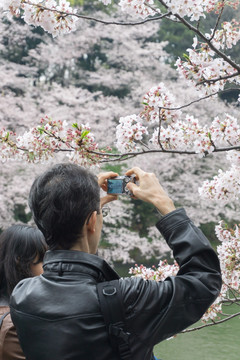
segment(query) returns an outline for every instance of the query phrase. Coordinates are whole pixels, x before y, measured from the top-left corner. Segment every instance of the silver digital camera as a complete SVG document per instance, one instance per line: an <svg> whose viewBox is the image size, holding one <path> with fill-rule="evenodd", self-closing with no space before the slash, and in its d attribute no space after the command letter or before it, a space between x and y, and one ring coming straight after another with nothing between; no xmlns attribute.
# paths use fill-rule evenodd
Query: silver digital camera
<svg viewBox="0 0 240 360"><path fill-rule="evenodd" d="M130 190L125 186L130 182L136 183L136 181L135 176L118 176L114 178L112 178L107 180L107 193L110 194L118 195L119 194L125 194L131 196L132 194Z"/></svg>

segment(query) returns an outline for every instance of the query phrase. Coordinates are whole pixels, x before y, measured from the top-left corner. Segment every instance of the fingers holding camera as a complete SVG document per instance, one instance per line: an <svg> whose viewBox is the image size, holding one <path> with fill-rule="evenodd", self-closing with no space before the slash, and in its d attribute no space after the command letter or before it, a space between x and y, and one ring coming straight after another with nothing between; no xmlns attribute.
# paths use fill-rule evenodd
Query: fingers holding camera
<svg viewBox="0 0 240 360"><path fill-rule="evenodd" d="M144 171L138 167L134 167L126 172L126 175L129 176L134 175L138 183L130 182L127 184L127 188L132 192L133 198L142 200L151 203L164 215L176 209L172 201L167 194L163 189L154 173L148 173ZM114 172L110 171L111 172L100 173L98 176L98 184L106 193L108 189L107 184L107 180L118 176L118 174ZM108 194L101 198L101 206L118 198L117 195Z"/></svg>
<svg viewBox="0 0 240 360"><path fill-rule="evenodd" d="M167 194L163 189L154 173L148 173L137 167L134 167L126 172L127 176L135 175L136 179L139 183L139 186L131 182L127 184L127 188L133 193L133 197L151 203L160 211L163 216L172 211L176 209L172 201Z"/></svg>
<svg viewBox="0 0 240 360"><path fill-rule="evenodd" d="M105 204L106 204L110 202L118 199L118 196L116 195L109 194L103 197L101 197L100 202L101 209Z"/></svg>
<svg viewBox="0 0 240 360"><path fill-rule="evenodd" d="M113 178L119 175L116 173L111 171L109 172L99 173L98 176L98 183L102 190L106 192L107 192L107 179ZM106 204L110 202L118 199L118 196L116 195L108 194L100 198L100 206L102 207Z"/></svg>
<svg viewBox="0 0 240 360"><path fill-rule="evenodd" d="M139 168L133 168L126 173L127 176L134 175L139 184L137 185L133 183L129 183L127 186L131 191L136 198L152 203L154 200L157 194L162 193L163 193L163 190L156 177L155 174L145 172Z"/></svg>
<svg viewBox="0 0 240 360"><path fill-rule="evenodd" d="M101 187L103 191L107 192L107 179L113 178L119 175L117 174L119 173L116 173L111 171L109 172L99 173L98 176L98 183L100 187Z"/></svg>

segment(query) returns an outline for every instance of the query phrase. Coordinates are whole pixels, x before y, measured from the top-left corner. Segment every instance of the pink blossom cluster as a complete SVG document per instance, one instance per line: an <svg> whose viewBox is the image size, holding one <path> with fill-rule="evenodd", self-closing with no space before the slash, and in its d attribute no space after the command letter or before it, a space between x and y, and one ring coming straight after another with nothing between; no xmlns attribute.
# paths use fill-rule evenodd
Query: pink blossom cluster
<svg viewBox="0 0 240 360"><path fill-rule="evenodd" d="M10 11L12 15L19 16L20 12L21 0L2 0L0 4L0 8L1 8L5 11Z"/></svg>
<svg viewBox="0 0 240 360"><path fill-rule="evenodd" d="M222 303L221 303L219 298L217 298L217 299L208 309L204 314L201 319L201 321L205 323L210 320L215 320L219 315L222 311Z"/></svg>
<svg viewBox="0 0 240 360"><path fill-rule="evenodd" d="M4 0L3 4L0 5L4 10L10 10L13 15L20 16L20 9L23 13L22 17L27 24L36 26L40 26L46 31L52 34L53 37L63 34L69 33L72 31L76 30L76 24L79 18L73 15L77 13L77 10L72 8L67 0L41 0L43 1L35 0L24 1L12 0Z"/></svg>
<svg viewBox="0 0 240 360"><path fill-rule="evenodd" d="M213 1L205 0L202 1L198 0L188 0L184 1L170 0L166 0L165 2L168 7L172 12L174 14L178 14L183 17L186 16L190 17L190 21L200 20L198 19L202 16L206 17L204 15L204 11L206 11L209 5L217 1L211 0Z"/></svg>
<svg viewBox="0 0 240 360"><path fill-rule="evenodd" d="M213 121L209 129L209 131L211 134L211 138L214 143L219 146L223 145L230 144L231 146L239 144L240 138L240 125L238 124L238 120L234 117L228 114L225 114L225 118L223 119L218 118L220 117L216 117Z"/></svg>
<svg viewBox="0 0 240 360"><path fill-rule="evenodd" d="M181 151L193 151L203 156L206 152L211 153L214 149L213 143L211 141L208 128L205 126L200 126L198 120L191 116L187 115L184 122L180 120L173 123L166 127L162 127L159 132L159 129L155 129L152 137L150 140L154 145L158 147L160 146L167 150L168 149L177 149Z"/></svg>
<svg viewBox="0 0 240 360"><path fill-rule="evenodd" d="M219 11L222 5L222 1L216 0L187 0L183 1L173 0L165 0L164 2L167 7L173 14L177 14L183 17L188 16L192 22L200 19L200 17L205 17L204 12L209 12L214 10ZM143 18L153 15L160 10L153 8L154 2L153 0L146 0L148 1L140 0L120 0L119 4L122 10L127 12L133 15L137 15ZM238 0L233 1L228 1L228 5L232 7L236 7L238 3ZM99 0L107 4L109 0ZM150 7L147 6L150 5Z"/></svg>
<svg viewBox="0 0 240 360"><path fill-rule="evenodd" d="M166 87L164 83L160 82L157 86L152 87L145 95L143 99L144 110L141 112L140 116L145 120L152 123L159 123L160 118L164 121L168 121L170 122L175 121L179 118L181 114L181 110L167 110L161 108L171 108L175 106L175 98L169 91Z"/></svg>
<svg viewBox="0 0 240 360"><path fill-rule="evenodd" d="M222 204L225 204L235 200L239 199L240 193L240 185L239 181L240 171L240 152L236 150L231 150L226 152L226 157L228 161L231 165L228 171L224 171L219 168L218 174L214 176L212 180L208 180L204 181L202 185L199 189L200 198L213 200L222 202ZM232 146L239 144L240 136L240 127L237 121L237 119L227 114L226 113L225 119L221 120L217 116L213 122L209 129L209 133L211 137L211 140L215 145L220 147L228 144Z"/></svg>
<svg viewBox="0 0 240 360"><path fill-rule="evenodd" d="M229 0L225 1L217 0L187 0L183 1L173 0L166 0L165 3L172 12L174 14L178 14L183 17L185 16L189 17L191 21L195 21L200 19L200 17L204 17L205 19L205 15L204 12L209 12L214 11L219 12L226 4L231 7L235 8L239 5L239 0Z"/></svg>
<svg viewBox="0 0 240 360"><path fill-rule="evenodd" d="M125 117L121 117L119 121L119 125L116 128L116 136L117 140L116 145L118 150L121 152L137 150L139 149L139 145L144 135L148 134L148 132L147 127L144 127L141 122L141 118L134 114Z"/></svg>
<svg viewBox="0 0 240 360"><path fill-rule="evenodd" d="M217 10L218 13L220 9L221 9L226 5L233 8L233 9L237 9L237 8L239 5L239 0L229 0L223 1L219 0L216 6ZM210 7L208 11L211 11L211 9Z"/></svg>
<svg viewBox="0 0 240 360"><path fill-rule="evenodd" d="M148 268L142 265L138 266L139 265L135 264L135 267L131 267L129 270L129 274L136 276L141 277L145 280L149 280L162 281L166 279L167 277L176 275L179 269L178 263L174 262L174 264L168 264L167 260L160 260L160 261L157 268L153 266L152 268Z"/></svg>
<svg viewBox="0 0 240 360"><path fill-rule="evenodd" d="M227 171L223 171L219 168L218 175L214 176L212 180L206 180L203 184L199 189L199 193L202 199L206 199L215 200L219 201L224 204L239 199L240 191L240 185L239 181L240 175L240 167L234 165Z"/></svg>
<svg viewBox="0 0 240 360"><path fill-rule="evenodd" d="M120 0L119 5L122 11L128 13L132 15L136 15L144 19L146 17L155 15L159 10L152 7L154 5L154 1L152 0Z"/></svg>
<svg viewBox="0 0 240 360"><path fill-rule="evenodd" d="M57 152L66 152L66 155L69 159L69 161L78 163L84 166L94 165L99 162L99 156L96 152L98 151L98 146L95 141L93 136L90 132L91 129L88 124L73 124L71 129L68 123L60 120L56 121L46 116L46 117L41 120L41 125L30 129L22 135L15 138L13 133L10 134L3 129L0 133L1 156L2 160L6 160L7 158L18 159L24 159L30 162L45 162Z"/></svg>
<svg viewBox="0 0 240 360"><path fill-rule="evenodd" d="M226 78L226 76L230 76L237 71L228 63L223 59L219 57L215 58L214 59L215 53L207 44L202 44L202 47L199 49L188 49L189 56L185 56L186 60L184 61L179 58L176 62L177 70L181 77L185 78L190 81L196 86L197 90L201 91L201 94L207 95L224 89L224 86L228 80L230 82L240 83L240 76L236 76L231 78Z"/></svg>
<svg viewBox="0 0 240 360"><path fill-rule="evenodd" d="M155 148L160 148L165 150L192 151L202 156L212 153L217 147L226 146L233 146L239 144L240 136L240 126L236 118L228 114L222 119L216 116L210 126L200 126L198 119L186 114L185 119L179 120L181 114L181 110L171 110L174 105L175 100L171 93L166 89L165 84L161 83L154 87L144 96L143 100L144 110L138 115L130 115L121 119L116 131L117 143L116 143L118 150L122 152L126 151L139 150L139 143L142 139L144 134L148 135L150 130L142 125L141 118L151 123L157 123L159 126L151 131L152 135L149 140L149 144L153 144ZM237 153L229 153L234 160L239 166Z"/></svg>
<svg viewBox="0 0 240 360"><path fill-rule="evenodd" d="M152 144L155 148L167 150L186 151L196 153L202 156L212 153L215 149L222 146L238 145L240 137L240 127L237 122L237 119L227 114L222 121L218 116L213 121L210 127L200 125L198 120L192 116L186 115L184 120L179 120L173 121L168 125L164 123L152 131L151 139L147 138L148 133L148 128L142 125L142 118L138 115L133 114L125 117L121 117L118 125L116 129L116 147L121 153L125 152L138 151L148 147ZM71 129L66 121L54 121L47 117L41 121L46 122L39 127L33 128L16 138L14 147L6 130L2 130L2 158L20 157L24 154L27 161L42 161L46 160L56 152L66 152L71 161L82 163L97 163L105 155L99 153L98 146L95 142L94 137L88 124L74 124ZM239 192L239 187L237 179L239 172L240 156L238 152L234 151L227 154L229 162L236 165L231 170L225 173L220 170L218 175L211 181L206 181L200 191L201 197L215 198L226 201L231 196L238 196ZM172 119L177 118L174 115Z"/></svg>
<svg viewBox="0 0 240 360"><path fill-rule="evenodd" d="M229 229L221 220L219 224L215 229L216 234L221 243L217 248L218 253L221 265L223 280L225 287L225 293L229 289L233 289L240 292L240 228L236 224L234 229Z"/></svg>
<svg viewBox="0 0 240 360"><path fill-rule="evenodd" d="M220 295L207 311L202 318L202 321L212 320L218 316L221 313L222 303L229 298L229 291L239 293L240 289L240 231L239 226L235 225L235 229L229 229L227 225L221 220L218 225L214 228L218 239L222 243L217 248L222 274L223 283Z"/></svg>
<svg viewBox="0 0 240 360"><path fill-rule="evenodd" d="M149 141L158 147L161 146L165 149L191 150L202 155L212 153L215 148L218 147L231 145L231 146L239 144L240 136L240 126L236 118L226 113L225 117L222 121L218 116L214 119L210 127L200 125L198 120L192 116L186 115L185 119L174 122L166 127L162 127L154 130L152 137ZM239 153L235 151L233 152L228 152L227 154L229 161L239 166L240 164Z"/></svg>
<svg viewBox="0 0 240 360"><path fill-rule="evenodd" d="M228 287L236 290L240 290L239 288L240 278L240 242L239 237L238 239L234 239L233 241L224 242L223 244L218 247L218 254L221 261L223 281Z"/></svg>
<svg viewBox="0 0 240 360"><path fill-rule="evenodd" d="M222 29L220 30L216 30L215 34L214 35L213 42L214 46L218 49L223 49L227 48L231 49L233 45L234 47L240 39L240 22L239 22L234 19L230 22L223 22L221 25Z"/></svg>

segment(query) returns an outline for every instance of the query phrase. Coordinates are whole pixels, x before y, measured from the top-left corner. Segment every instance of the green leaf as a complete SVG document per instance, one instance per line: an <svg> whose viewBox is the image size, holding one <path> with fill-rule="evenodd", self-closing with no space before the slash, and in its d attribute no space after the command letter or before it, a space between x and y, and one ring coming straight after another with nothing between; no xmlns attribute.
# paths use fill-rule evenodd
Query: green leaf
<svg viewBox="0 0 240 360"><path fill-rule="evenodd" d="M149 106L149 104L145 102L142 102L143 105Z"/></svg>
<svg viewBox="0 0 240 360"><path fill-rule="evenodd" d="M84 130L81 135L81 139L82 139L87 136L90 132L89 130Z"/></svg>
<svg viewBox="0 0 240 360"><path fill-rule="evenodd" d="M184 60L185 58L188 62L189 60L189 56L185 53L183 53Z"/></svg>
<svg viewBox="0 0 240 360"><path fill-rule="evenodd" d="M45 128L43 127L38 127L37 129L41 135L44 133Z"/></svg>
<svg viewBox="0 0 240 360"><path fill-rule="evenodd" d="M74 123L73 122L72 127L78 129L78 124L76 123Z"/></svg>

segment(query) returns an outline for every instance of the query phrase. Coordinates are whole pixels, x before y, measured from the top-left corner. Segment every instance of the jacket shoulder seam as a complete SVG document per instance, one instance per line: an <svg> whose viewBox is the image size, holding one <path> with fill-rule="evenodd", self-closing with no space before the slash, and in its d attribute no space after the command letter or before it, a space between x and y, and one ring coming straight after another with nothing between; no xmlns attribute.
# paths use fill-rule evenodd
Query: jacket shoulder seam
<svg viewBox="0 0 240 360"><path fill-rule="evenodd" d="M58 322L63 321L68 319L81 318L86 318L99 316L100 318L101 314L99 313L83 314L85 315L80 314L64 316L58 318L50 319L49 318L31 314L18 310L17 310L11 306L11 312L14 312L21 315L31 318L43 320L49 322Z"/></svg>

